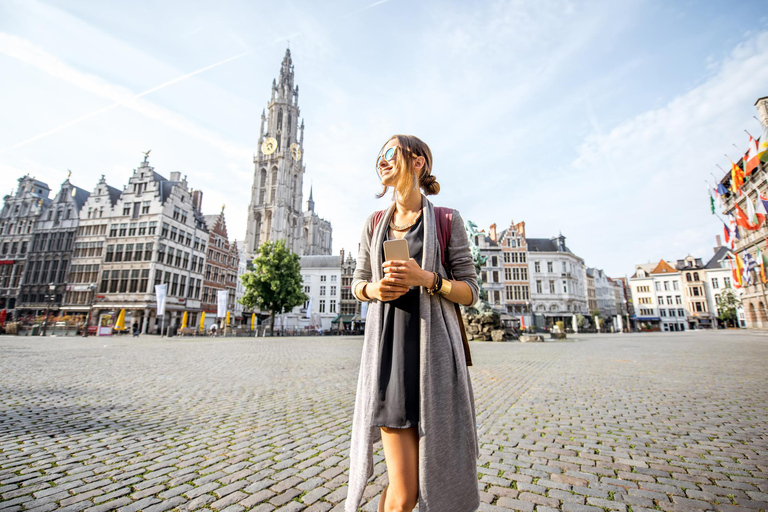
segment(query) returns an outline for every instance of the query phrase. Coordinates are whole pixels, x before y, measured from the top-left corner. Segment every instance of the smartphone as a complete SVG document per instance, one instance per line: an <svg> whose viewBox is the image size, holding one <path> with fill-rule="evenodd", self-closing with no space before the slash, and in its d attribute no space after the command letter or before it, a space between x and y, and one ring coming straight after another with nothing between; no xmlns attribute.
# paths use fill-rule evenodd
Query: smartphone
<svg viewBox="0 0 768 512"><path fill-rule="evenodd" d="M406 239L397 239L395 240L389 240L383 242L385 261L396 260L406 260L410 259L408 243Z"/></svg>

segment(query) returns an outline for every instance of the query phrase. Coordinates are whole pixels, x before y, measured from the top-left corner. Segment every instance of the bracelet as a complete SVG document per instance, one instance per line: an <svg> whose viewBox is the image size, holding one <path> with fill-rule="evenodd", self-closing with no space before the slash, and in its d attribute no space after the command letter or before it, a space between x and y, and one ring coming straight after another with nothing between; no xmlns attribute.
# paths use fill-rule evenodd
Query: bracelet
<svg viewBox="0 0 768 512"><path fill-rule="evenodd" d="M436 272L432 272L435 276L435 280L433 286L429 287L427 287L427 293L430 295L434 295L439 289L442 283L442 277Z"/></svg>
<svg viewBox="0 0 768 512"><path fill-rule="evenodd" d="M364 281L360 281L355 287L353 291L354 294L357 299L361 301L367 301L372 300L366 294L362 293L363 287L369 282Z"/></svg>
<svg viewBox="0 0 768 512"><path fill-rule="evenodd" d="M438 291L439 294L447 297L451 292L452 286L451 281L446 279L447 280L442 281L442 285L440 289Z"/></svg>

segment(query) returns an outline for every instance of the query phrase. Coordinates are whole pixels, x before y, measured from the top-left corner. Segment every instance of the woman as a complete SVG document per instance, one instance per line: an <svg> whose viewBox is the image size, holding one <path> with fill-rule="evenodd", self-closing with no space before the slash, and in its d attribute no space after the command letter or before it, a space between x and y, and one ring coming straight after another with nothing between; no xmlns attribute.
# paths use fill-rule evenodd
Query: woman
<svg viewBox="0 0 768 512"><path fill-rule="evenodd" d="M397 135L389 139L380 152L376 166L383 188L380 198L393 186L395 202L385 211L368 217L362 235L352 289L358 300L369 301L362 358L357 387L350 453L350 476L345 512L357 512L367 482L373 474L373 443L382 440L389 481L381 496L378 512L410 511L418 503L420 512L471 512L479 507L476 462L479 453L473 394L454 303L470 305L478 300L477 278L461 216L454 209L445 260L453 275L451 280L442 264L434 207L424 196L437 194L441 188L432 174L432 155L428 146L415 136ZM410 259L406 261L384 261L383 241L402 237L408 240Z"/></svg>

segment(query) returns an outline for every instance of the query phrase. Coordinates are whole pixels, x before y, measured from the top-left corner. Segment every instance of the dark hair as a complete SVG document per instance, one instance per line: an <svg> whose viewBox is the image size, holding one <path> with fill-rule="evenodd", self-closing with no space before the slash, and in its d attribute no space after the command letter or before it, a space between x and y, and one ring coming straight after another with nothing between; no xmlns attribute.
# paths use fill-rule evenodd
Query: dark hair
<svg viewBox="0 0 768 512"><path fill-rule="evenodd" d="M425 195L435 195L439 193L440 186L435 177L431 174L432 168L432 154L429 146L416 136L399 134L391 136L384 144L379 153L380 155L385 145L396 138L401 149L400 154L401 158L396 159L394 166L399 176L397 184L394 188L403 195L412 188L413 163L419 157L423 157L425 161L419 176L419 185L424 191ZM379 198L385 195L389 187L385 185L383 189L377 196Z"/></svg>

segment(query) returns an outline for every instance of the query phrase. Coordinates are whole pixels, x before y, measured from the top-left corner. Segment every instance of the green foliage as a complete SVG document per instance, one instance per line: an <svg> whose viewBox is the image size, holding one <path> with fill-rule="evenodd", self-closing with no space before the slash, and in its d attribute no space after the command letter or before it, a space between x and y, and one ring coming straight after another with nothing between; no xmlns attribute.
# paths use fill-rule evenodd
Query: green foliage
<svg viewBox="0 0 768 512"><path fill-rule="evenodd" d="M719 313L718 318L722 321L733 323L737 322L737 308L741 306L741 302L736 295L733 289L728 288L721 292L718 305Z"/></svg>
<svg viewBox="0 0 768 512"><path fill-rule="evenodd" d="M246 292L239 302L249 308L257 308L271 313L271 331L274 330L275 315L289 311L305 302L308 298L303 291L299 260L299 256L286 247L284 239L273 242L269 241L265 242L259 247L258 254L253 261L253 271L245 273L241 279Z"/></svg>

